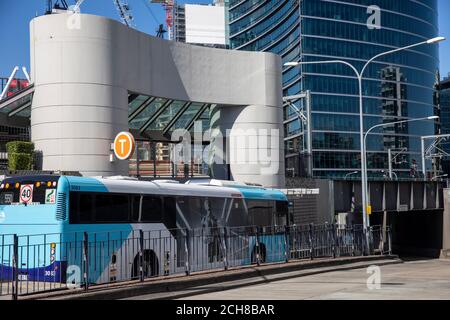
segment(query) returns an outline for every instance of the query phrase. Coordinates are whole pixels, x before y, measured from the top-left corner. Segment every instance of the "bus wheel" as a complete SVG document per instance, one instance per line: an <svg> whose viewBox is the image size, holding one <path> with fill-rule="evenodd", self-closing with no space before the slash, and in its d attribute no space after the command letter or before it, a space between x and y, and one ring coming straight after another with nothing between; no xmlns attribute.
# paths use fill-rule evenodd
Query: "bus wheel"
<svg viewBox="0 0 450 320"><path fill-rule="evenodd" d="M144 250L143 255L143 272L144 278L158 276L159 274L159 261L154 251L152 250ZM140 274L139 261L139 254L137 254L134 259L133 263L132 272L132 278L135 279L139 278Z"/></svg>
<svg viewBox="0 0 450 320"><path fill-rule="evenodd" d="M260 242L259 246L260 252L260 257L259 255L260 261L260 263L265 263L266 261L266 248L264 244ZM257 248L255 245L252 252L251 259L252 263L257 263Z"/></svg>

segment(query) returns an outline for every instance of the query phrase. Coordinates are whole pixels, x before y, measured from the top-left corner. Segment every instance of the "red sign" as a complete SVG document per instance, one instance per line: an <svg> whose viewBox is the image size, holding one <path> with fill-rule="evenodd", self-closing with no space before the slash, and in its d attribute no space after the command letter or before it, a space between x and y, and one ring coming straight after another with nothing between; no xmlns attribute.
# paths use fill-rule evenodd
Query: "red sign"
<svg viewBox="0 0 450 320"><path fill-rule="evenodd" d="M25 184L27 185L22 185L20 189L20 203L29 204L27 203L32 203L33 193L33 184Z"/></svg>

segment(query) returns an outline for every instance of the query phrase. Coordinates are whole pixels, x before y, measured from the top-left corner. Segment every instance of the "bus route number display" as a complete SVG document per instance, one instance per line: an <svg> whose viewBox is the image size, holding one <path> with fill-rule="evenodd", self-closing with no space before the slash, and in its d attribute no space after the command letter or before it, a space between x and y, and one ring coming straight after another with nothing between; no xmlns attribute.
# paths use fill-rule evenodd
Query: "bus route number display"
<svg viewBox="0 0 450 320"><path fill-rule="evenodd" d="M20 203L25 204L27 204L32 203L33 193L33 184L27 184L25 185L21 185L20 190Z"/></svg>

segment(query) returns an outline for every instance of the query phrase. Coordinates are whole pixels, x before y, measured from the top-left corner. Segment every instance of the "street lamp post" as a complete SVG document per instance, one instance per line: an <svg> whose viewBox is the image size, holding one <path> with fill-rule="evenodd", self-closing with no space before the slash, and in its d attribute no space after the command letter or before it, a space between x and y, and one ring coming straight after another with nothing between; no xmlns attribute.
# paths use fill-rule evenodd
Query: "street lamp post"
<svg viewBox="0 0 450 320"><path fill-rule="evenodd" d="M353 65L346 61L342 60L313 61L305 62L288 62L283 65L286 66L294 66L312 64L344 64L351 68L355 73L358 80L360 119L360 133L361 155L362 183L362 190L366 190L367 177L366 177L364 140L364 114L363 105L362 82L364 73L370 63L383 56L426 44L434 44L445 40L445 37L436 37L422 42L396 49L381 53L368 60L359 72ZM362 192L363 218L363 223L366 236L367 249L368 251L368 240L369 236L367 231L369 224L367 213L367 201L365 192Z"/></svg>

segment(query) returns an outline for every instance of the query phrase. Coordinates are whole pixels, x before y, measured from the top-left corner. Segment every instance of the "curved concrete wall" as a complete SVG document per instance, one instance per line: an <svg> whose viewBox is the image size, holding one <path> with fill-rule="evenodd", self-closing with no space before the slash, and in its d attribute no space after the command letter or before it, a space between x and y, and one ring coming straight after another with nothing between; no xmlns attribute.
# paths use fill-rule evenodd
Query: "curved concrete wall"
<svg viewBox="0 0 450 320"><path fill-rule="evenodd" d="M247 52L206 48L168 41L150 36L127 27L116 21L92 15L55 14L34 18L30 24L31 58L31 74L35 87L31 119L32 137L37 149L43 151L43 170L78 170L87 175L127 174L128 165L126 161L109 162L110 144L117 132L128 129L128 91L159 97L219 104L224 111L216 127L222 130L255 127L280 130L280 147L273 151L278 151L279 170L275 174L262 169L266 166L258 163L232 166L232 175L237 181L258 182L270 186L284 186L281 72L281 60L279 56L268 53Z"/></svg>

